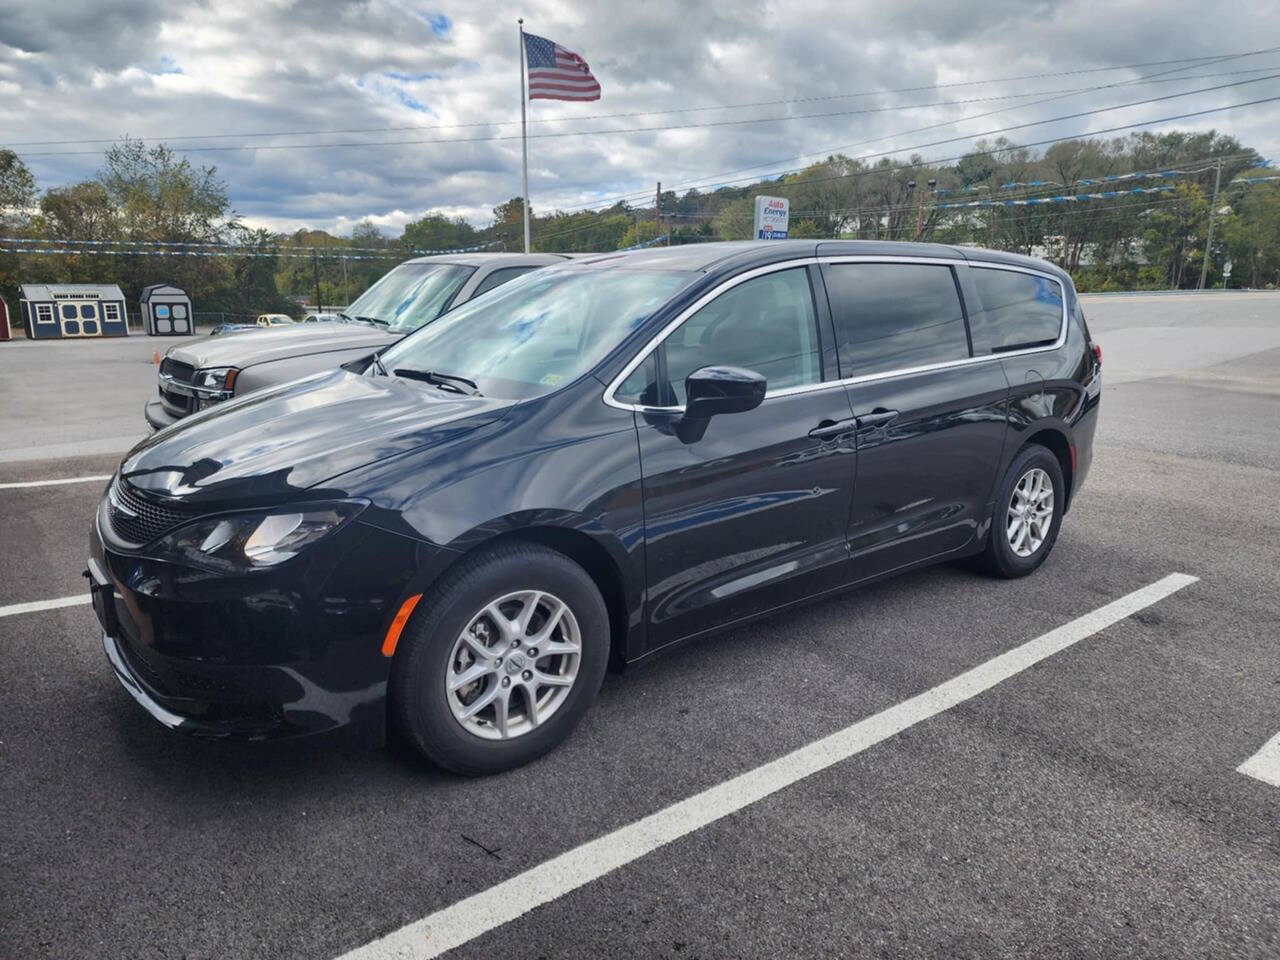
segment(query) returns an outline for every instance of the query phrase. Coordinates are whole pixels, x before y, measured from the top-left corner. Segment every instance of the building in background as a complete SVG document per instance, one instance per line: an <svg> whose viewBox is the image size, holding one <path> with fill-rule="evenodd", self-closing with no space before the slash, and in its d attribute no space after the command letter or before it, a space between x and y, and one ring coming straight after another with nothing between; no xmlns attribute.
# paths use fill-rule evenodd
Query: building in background
<svg viewBox="0 0 1280 960"><path fill-rule="evenodd" d="M21 284L20 289L20 306L28 339L40 339L124 336L128 334L124 295L116 284Z"/></svg>
<svg viewBox="0 0 1280 960"><path fill-rule="evenodd" d="M184 290L171 284L161 283L147 286L142 291L140 297L140 307L144 330L150 336L192 335L194 331L191 299Z"/></svg>

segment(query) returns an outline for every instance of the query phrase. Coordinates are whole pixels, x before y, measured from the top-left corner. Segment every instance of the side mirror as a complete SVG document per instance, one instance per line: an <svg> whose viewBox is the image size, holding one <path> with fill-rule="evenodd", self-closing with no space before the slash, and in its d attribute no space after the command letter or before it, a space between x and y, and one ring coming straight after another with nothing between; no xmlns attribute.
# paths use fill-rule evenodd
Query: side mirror
<svg viewBox="0 0 1280 960"><path fill-rule="evenodd" d="M680 438L686 442L695 442L701 438L711 417L716 415L744 412L754 409L760 405L765 397L767 382L765 377L753 371L731 366L707 366L692 372L685 380L686 396L685 413L679 427Z"/></svg>

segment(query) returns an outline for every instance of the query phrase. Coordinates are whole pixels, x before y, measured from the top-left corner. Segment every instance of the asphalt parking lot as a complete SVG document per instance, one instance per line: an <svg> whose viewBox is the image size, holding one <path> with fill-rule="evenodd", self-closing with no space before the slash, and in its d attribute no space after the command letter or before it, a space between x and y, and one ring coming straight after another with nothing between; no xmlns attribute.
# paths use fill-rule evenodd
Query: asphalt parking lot
<svg viewBox="0 0 1280 960"><path fill-rule="evenodd" d="M41 603L82 594L88 524L105 482L30 483L107 475L143 428L142 405L155 386L154 340L0 343L0 958L336 958L429 917L404 935L426 950L452 904L478 896L452 957L1274 957L1280 954L1280 762L1263 750L1280 726L1280 293L1085 297L1089 324L1103 347L1105 386L1094 468L1045 567L1028 579L998 583L952 567L936 567L726 633L607 679L599 703L564 747L531 766L484 780L461 780L426 766L402 748L348 754L313 745L216 745L176 737L142 712L112 677L90 607ZM866 721L1078 620L1092 627L1060 650L733 810L655 844L651 839L689 810L679 804L772 762ZM1199 578L1112 622L1087 620L1092 612L1176 573ZM639 846L614 869L575 850L613 832ZM596 866L581 884L565 875L583 862ZM391 956L394 943L375 944L362 956Z"/></svg>

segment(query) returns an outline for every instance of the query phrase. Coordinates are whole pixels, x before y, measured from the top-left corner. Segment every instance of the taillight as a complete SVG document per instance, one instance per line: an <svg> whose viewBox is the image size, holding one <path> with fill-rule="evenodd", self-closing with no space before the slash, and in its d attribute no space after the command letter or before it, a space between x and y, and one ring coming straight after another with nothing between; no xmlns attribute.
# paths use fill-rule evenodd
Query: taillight
<svg viewBox="0 0 1280 960"><path fill-rule="evenodd" d="M1100 368L1102 364L1102 353L1100 345L1094 342L1093 347L1093 354L1094 352L1096 366Z"/></svg>

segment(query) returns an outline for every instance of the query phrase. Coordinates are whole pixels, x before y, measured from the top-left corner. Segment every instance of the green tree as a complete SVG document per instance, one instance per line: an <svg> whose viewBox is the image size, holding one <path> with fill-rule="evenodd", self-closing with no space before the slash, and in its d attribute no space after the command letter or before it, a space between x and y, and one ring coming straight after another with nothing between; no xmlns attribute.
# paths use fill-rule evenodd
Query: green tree
<svg viewBox="0 0 1280 960"><path fill-rule="evenodd" d="M10 216L22 216L34 204L36 195L36 182L30 171L16 153L7 149L0 149L0 220Z"/></svg>
<svg viewBox="0 0 1280 960"><path fill-rule="evenodd" d="M1232 286L1247 286L1252 288L1273 287L1280 283L1280 189L1273 185L1249 187L1238 200L1236 210L1224 220L1223 231L1229 256L1233 265L1231 280Z"/></svg>
<svg viewBox="0 0 1280 960"><path fill-rule="evenodd" d="M401 240L404 245L413 249L434 250L449 250L474 245L477 241L477 230L462 217L450 218L441 213L431 212L420 219L406 224Z"/></svg>

